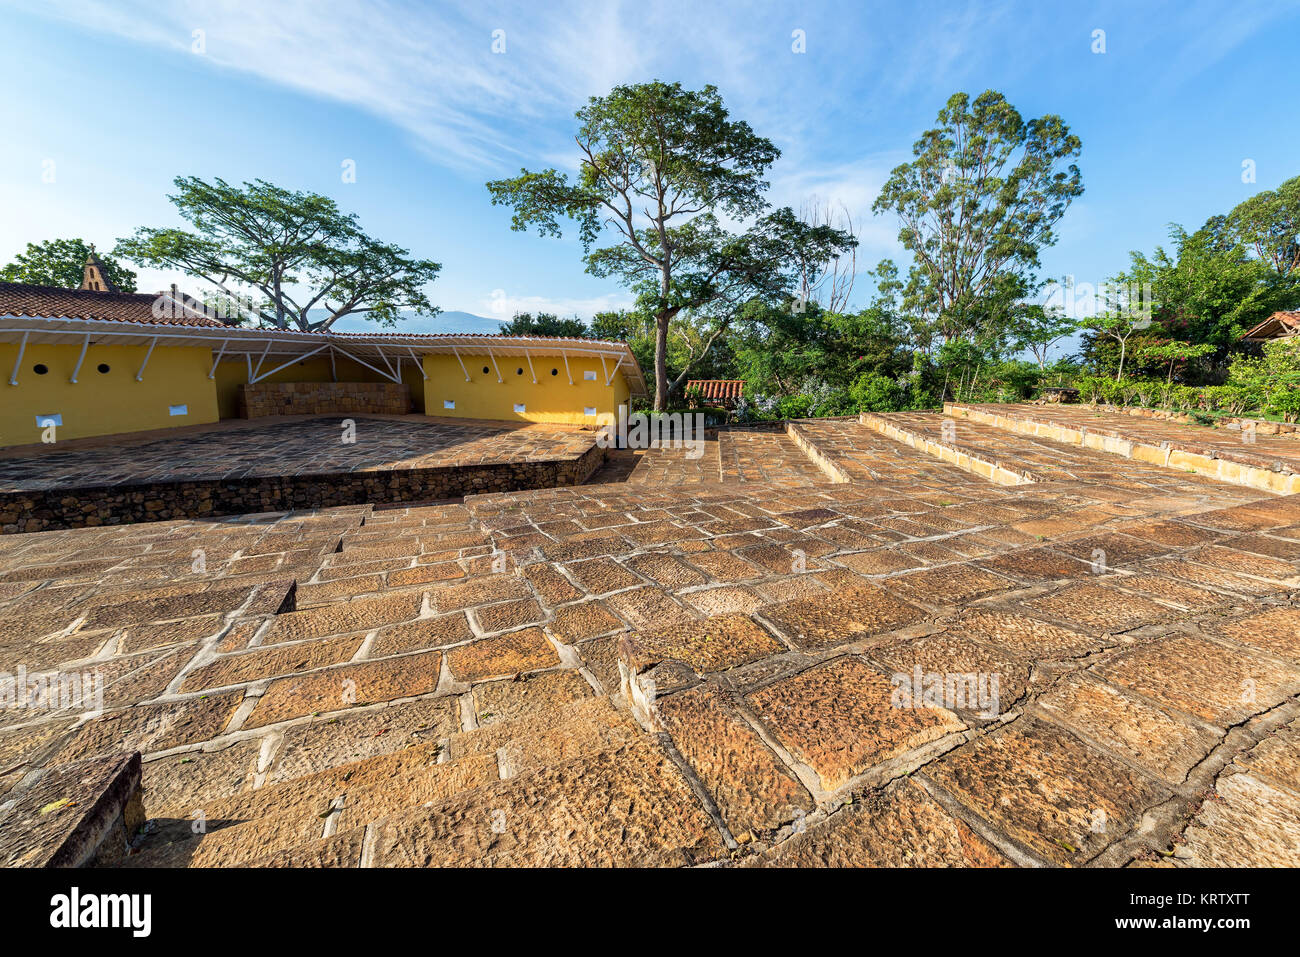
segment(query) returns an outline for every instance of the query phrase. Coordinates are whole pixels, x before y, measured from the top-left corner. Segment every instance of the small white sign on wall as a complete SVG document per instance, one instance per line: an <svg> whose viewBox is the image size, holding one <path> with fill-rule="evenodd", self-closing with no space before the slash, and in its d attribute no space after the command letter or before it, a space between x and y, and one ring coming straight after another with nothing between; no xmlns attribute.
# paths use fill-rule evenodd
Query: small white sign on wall
<svg viewBox="0 0 1300 957"><path fill-rule="evenodd" d="M52 425L60 427L63 425L61 414L50 414L46 415L36 415L36 421L39 428L46 428Z"/></svg>
<svg viewBox="0 0 1300 957"><path fill-rule="evenodd" d="M597 373L593 370L584 370L584 379L588 381L595 381L597 378Z"/></svg>
<svg viewBox="0 0 1300 957"><path fill-rule="evenodd" d="M597 413L597 409L594 407L584 407L584 414L587 416L595 416Z"/></svg>
<svg viewBox="0 0 1300 957"><path fill-rule="evenodd" d="M444 409L453 410L455 409L455 400L444 400L443 405Z"/></svg>
<svg viewBox="0 0 1300 957"><path fill-rule="evenodd" d="M188 407L184 403L179 405L169 405L169 416L184 416L188 414Z"/></svg>
<svg viewBox="0 0 1300 957"><path fill-rule="evenodd" d="M524 403L515 403L513 407L515 413L526 413L526 407Z"/></svg>

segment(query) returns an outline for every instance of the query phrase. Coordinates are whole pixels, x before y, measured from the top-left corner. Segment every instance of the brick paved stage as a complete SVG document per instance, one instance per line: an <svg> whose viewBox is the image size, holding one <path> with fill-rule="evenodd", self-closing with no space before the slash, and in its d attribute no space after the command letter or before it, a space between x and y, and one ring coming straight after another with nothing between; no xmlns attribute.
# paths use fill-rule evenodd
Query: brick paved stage
<svg viewBox="0 0 1300 957"><path fill-rule="evenodd" d="M0 670L44 692L26 706L0 709L0 863L88 862L101 866L766 865L1182 866L1300 865L1300 498L971 420L907 414L871 424L848 420L791 423L787 430L721 429L695 460L672 448L615 454L581 486L469 495L462 502L423 507L360 505L275 514L48 531L0 536ZM102 710L87 713L84 691L99 688ZM989 481L986 462L1018 479Z"/></svg>

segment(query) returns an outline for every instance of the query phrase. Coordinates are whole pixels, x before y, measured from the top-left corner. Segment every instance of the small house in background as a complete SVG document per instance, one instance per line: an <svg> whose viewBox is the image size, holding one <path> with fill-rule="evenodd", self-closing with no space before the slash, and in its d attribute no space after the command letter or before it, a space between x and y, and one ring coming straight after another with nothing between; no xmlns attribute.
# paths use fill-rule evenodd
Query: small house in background
<svg viewBox="0 0 1300 957"><path fill-rule="evenodd" d="M1265 320L1246 332L1241 339L1251 342L1260 342L1283 338L1300 334L1300 311L1279 311L1274 313Z"/></svg>
<svg viewBox="0 0 1300 957"><path fill-rule="evenodd" d="M732 410L742 397L744 385L743 380L689 380L686 385L685 393L689 396L694 390L698 389L704 405Z"/></svg>

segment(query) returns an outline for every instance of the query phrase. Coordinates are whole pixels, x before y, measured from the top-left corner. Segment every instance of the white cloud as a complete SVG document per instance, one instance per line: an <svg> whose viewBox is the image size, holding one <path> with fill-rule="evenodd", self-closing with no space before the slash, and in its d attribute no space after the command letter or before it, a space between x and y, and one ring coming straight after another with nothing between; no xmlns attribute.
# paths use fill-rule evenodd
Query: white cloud
<svg viewBox="0 0 1300 957"><path fill-rule="evenodd" d="M480 300L473 311L482 316L503 320L508 320L518 313L549 313L564 318L575 316L589 321L596 313L631 308L634 302L633 297L623 293L611 294L588 298L554 298L532 295L512 295L501 289L495 289L485 298Z"/></svg>

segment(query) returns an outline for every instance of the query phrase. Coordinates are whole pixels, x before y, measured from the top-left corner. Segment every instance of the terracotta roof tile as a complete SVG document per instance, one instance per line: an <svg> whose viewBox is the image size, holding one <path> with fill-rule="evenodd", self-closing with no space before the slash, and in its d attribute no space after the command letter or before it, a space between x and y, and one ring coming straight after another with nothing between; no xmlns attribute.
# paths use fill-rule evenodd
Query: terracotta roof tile
<svg viewBox="0 0 1300 957"><path fill-rule="evenodd" d="M729 403L734 402L743 396L744 380L688 380L686 387L687 392L698 386L705 402L718 402Z"/></svg>
<svg viewBox="0 0 1300 957"><path fill-rule="evenodd" d="M16 283L0 282L0 314L44 318L68 318L126 322L155 325L215 327L224 328L224 323L203 316L188 306L178 305L166 311L176 315L155 315L154 305L165 293L113 293Z"/></svg>

